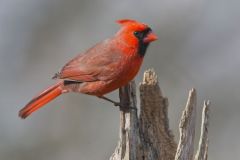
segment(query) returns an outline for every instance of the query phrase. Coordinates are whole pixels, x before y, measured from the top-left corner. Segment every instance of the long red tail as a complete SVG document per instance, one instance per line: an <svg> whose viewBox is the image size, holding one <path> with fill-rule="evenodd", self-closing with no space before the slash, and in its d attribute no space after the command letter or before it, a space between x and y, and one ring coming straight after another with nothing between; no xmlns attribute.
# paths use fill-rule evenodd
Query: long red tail
<svg viewBox="0 0 240 160"><path fill-rule="evenodd" d="M61 82L52 86L41 93L30 101L24 108L19 111L19 116L24 119L30 115L32 113L42 107L47 103L54 99L58 96L62 94L62 87L61 89L62 82Z"/></svg>

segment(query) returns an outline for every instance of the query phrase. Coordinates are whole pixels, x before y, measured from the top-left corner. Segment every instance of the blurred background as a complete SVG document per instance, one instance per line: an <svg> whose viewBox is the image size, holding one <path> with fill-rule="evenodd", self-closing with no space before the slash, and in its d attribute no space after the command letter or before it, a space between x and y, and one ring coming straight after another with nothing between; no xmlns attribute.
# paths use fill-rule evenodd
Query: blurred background
<svg viewBox="0 0 240 160"><path fill-rule="evenodd" d="M10 0L0 0L0 105L1 109L0 116L0 160L78 160L102 160L109 159L114 150L118 140L119 124L119 111L109 103L94 97L72 93L61 96L27 119L22 121L18 116L18 111L35 95L54 82L51 78L66 62L76 55L102 40L113 35L120 28L114 21L123 18L133 18L148 24L159 35L159 40L150 45L141 70L136 79L137 83L141 82L143 71L149 68L154 68L159 76L160 85L165 96L169 98L170 106L169 110L170 126L176 135L175 139L178 140L178 125L181 114L186 102L189 88L196 87L198 94L198 120L197 131L199 136L201 110L204 99L210 99L212 103L211 109L209 159L237 159L240 155L240 129L239 125L240 119L240 76L239 72L240 64L240 1L236 0L147 0L101 0ZM113 99L118 100L118 92L107 95Z"/></svg>

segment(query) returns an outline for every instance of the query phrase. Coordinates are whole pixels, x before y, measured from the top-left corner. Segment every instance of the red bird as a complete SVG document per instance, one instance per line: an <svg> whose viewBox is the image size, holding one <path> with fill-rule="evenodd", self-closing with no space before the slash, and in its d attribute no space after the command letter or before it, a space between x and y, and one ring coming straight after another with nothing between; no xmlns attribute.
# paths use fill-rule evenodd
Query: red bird
<svg viewBox="0 0 240 160"><path fill-rule="evenodd" d="M19 113L20 118L25 118L35 111L61 94L69 92L78 92L99 97L115 103L102 95L108 93L125 85L135 77L139 70L145 54L150 42L157 40L157 36L154 34L149 26L134 20L124 19L116 21L121 25L121 29L111 38L105 40L97 44L83 53L78 55L66 64L59 73L56 74L53 78L59 80L56 84L50 87L31 100Z"/></svg>

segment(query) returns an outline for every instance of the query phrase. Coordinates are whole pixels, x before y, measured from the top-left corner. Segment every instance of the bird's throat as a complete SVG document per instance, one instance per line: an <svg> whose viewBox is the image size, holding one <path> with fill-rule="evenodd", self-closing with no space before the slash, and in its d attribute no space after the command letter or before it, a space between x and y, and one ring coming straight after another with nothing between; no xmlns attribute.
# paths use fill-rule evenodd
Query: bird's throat
<svg viewBox="0 0 240 160"><path fill-rule="evenodd" d="M145 43L141 40L139 40L138 53L141 57L144 57L146 53L146 51L149 45L149 43Z"/></svg>

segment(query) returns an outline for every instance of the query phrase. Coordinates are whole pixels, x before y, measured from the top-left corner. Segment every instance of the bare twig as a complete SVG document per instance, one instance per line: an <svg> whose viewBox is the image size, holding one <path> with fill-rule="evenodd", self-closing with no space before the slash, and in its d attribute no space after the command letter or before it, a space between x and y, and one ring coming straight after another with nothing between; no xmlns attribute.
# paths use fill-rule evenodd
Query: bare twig
<svg viewBox="0 0 240 160"><path fill-rule="evenodd" d="M188 101L185 109L183 112L179 127L180 127L180 138L177 151L175 158L175 160L191 160L193 159L194 147L195 130L196 112L196 93L195 89L192 89L189 93Z"/></svg>
<svg viewBox="0 0 240 160"><path fill-rule="evenodd" d="M209 112L210 102L208 101L204 101L204 104L202 113L202 117L201 132L199 143L199 147L197 153L195 157L195 160L207 160L208 154L208 140L209 142L208 135L209 119Z"/></svg>

